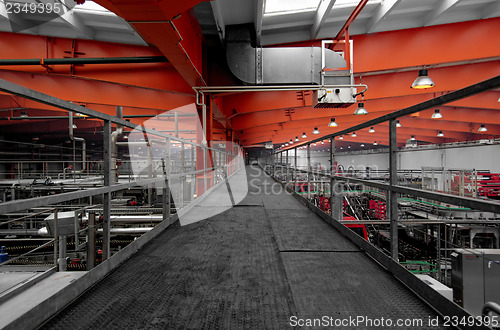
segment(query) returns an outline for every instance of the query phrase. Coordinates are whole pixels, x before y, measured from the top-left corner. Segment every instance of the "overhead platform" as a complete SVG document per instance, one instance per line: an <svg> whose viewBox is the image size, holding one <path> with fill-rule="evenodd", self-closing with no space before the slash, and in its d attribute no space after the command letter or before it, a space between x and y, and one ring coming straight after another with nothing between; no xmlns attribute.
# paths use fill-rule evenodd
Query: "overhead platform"
<svg viewBox="0 0 500 330"><path fill-rule="evenodd" d="M288 328L296 322L330 317L334 320L362 317L376 319L408 320L421 319L423 323L414 328L427 328L429 318L434 319L438 316L430 307L352 243L289 194L258 167L247 166L248 195L236 206L209 218L186 225L169 227L136 254L45 324L43 329L136 328L239 328L272 329ZM367 325L358 324L341 328L363 328ZM227 189L224 184L218 189Z"/></svg>

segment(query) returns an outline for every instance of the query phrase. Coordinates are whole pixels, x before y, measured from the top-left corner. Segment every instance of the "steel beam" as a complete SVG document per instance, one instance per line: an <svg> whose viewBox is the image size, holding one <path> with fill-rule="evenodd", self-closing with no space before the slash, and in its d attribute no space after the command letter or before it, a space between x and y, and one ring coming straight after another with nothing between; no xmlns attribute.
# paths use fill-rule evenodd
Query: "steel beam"
<svg viewBox="0 0 500 330"><path fill-rule="evenodd" d="M391 189L398 184L397 167L397 146L396 119L391 119L389 122L389 157L390 189L388 192L388 197L387 204L389 211L387 214L391 223L390 232L390 246L391 256L394 260L398 261L398 221L398 206L397 193Z"/></svg>
<svg viewBox="0 0 500 330"><path fill-rule="evenodd" d="M87 233L88 237L87 244L87 270L91 270L95 265L95 255L96 251L95 247L95 237L96 233L95 222L95 214L96 213L93 212L89 213L88 222L88 229Z"/></svg>
<svg viewBox="0 0 500 330"><path fill-rule="evenodd" d="M316 11L311 28L310 35L311 33L311 39L316 39L318 36L322 26L326 20L326 19L332 8L335 3L336 0L323 0L325 1L321 1Z"/></svg>
<svg viewBox="0 0 500 330"><path fill-rule="evenodd" d="M105 119L103 127L103 161L104 183L104 187L109 187L114 183L114 178L112 178L111 157L112 144L111 137L111 122ZM110 242L110 227L111 223L110 219L111 215L111 192L109 190L104 194L103 203L103 240L102 247L103 255L103 261L111 257Z"/></svg>
<svg viewBox="0 0 500 330"><path fill-rule="evenodd" d="M307 195L309 201L311 197L311 159L310 148L310 144L307 144L307 176L308 186L308 190Z"/></svg>
<svg viewBox="0 0 500 330"><path fill-rule="evenodd" d="M384 115L379 117L351 127L337 132L333 134L326 135L308 142L306 143L311 143L318 142L327 138L331 138L335 136L343 135L382 123L394 119L405 116L436 107L468 97L496 88L500 86L500 75L499 75L492 78L443 95L420 103L389 114ZM298 146L306 144L304 143Z"/></svg>
<svg viewBox="0 0 500 330"><path fill-rule="evenodd" d="M89 108L78 105L37 91L11 82L0 78L0 91L15 95L44 104L61 109L78 113L84 115L103 120L107 120L113 123L134 129L137 125L120 118L93 110ZM176 141L188 143L198 147L202 146L193 142L181 138L177 138L143 127L143 132L160 137L169 137Z"/></svg>

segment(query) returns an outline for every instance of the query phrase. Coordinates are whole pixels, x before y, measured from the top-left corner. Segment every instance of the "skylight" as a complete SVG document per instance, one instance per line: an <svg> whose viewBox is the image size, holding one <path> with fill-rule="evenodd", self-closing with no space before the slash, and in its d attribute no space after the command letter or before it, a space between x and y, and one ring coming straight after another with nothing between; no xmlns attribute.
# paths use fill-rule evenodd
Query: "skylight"
<svg viewBox="0 0 500 330"><path fill-rule="evenodd" d="M321 0L265 0L265 5L264 14L283 14L293 12L298 12L315 11L318 7Z"/></svg>

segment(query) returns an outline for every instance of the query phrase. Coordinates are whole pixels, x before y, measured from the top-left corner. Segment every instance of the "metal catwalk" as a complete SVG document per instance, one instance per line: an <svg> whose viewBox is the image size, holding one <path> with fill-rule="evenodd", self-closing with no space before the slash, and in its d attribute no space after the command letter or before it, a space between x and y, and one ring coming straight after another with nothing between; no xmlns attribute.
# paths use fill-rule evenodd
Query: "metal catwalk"
<svg viewBox="0 0 500 330"><path fill-rule="evenodd" d="M284 329L303 321L327 317L337 320L360 317L375 319L422 319L424 324L415 328L425 328L429 318L436 318L435 312L354 245L286 192L258 167L246 166L250 192L243 201L231 209L207 219L184 226L174 226L166 230L113 272L46 323L43 329L176 328L221 328ZM363 328L363 324L358 324L356 328ZM339 327L349 328L352 324Z"/></svg>

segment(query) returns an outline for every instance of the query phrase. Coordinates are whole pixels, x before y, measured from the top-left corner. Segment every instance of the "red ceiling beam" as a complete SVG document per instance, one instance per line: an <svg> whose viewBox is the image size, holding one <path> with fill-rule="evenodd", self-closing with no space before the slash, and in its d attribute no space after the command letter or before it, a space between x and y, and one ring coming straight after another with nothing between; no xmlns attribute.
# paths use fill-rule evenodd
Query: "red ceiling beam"
<svg viewBox="0 0 500 330"><path fill-rule="evenodd" d="M366 100L373 99L404 96L433 93L445 93L451 91L460 89L480 82L495 76L500 75L500 59L498 61L479 63L454 67L435 68L429 71L429 75L437 85L433 88L424 90L415 90L410 88L412 83L418 75L418 71L413 71L390 74L381 74L372 76L362 77L362 83L368 85L368 89L365 93ZM355 80L359 83L359 78Z"/></svg>
<svg viewBox="0 0 500 330"><path fill-rule="evenodd" d="M194 103L194 98L190 96L180 95L173 93L164 91L125 85L74 78L74 77L37 74L0 70L0 78L65 100L83 103L93 103L114 106L119 105L138 108L148 108L168 111L189 104Z"/></svg>
<svg viewBox="0 0 500 330"><path fill-rule="evenodd" d="M394 72L402 69L440 66L445 65L452 65L460 63L471 63L500 57L500 44L491 41L497 39L497 32L500 28L500 18L494 18L406 29L351 36L354 49L353 57L355 74L365 74L377 72ZM299 47L320 46L320 41L316 40L300 42L279 45L285 47Z"/></svg>
<svg viewBox="0 0 500 330"><path fill-rule="evenodd" d="M101 5L114 12L133 26L146 42L157 47L161 53L165 55L169 61L190 86L196 86L207 85L202 75L202 34L198 22L190 10L190 9L203 0L193 0L181 1L169 0L159 1L153 0L139 1L95 0Z"/></svg>
<svg viewBox="0 0 500 330"><path fill-rule="evenodd" d="M139 57L159 56L163 55L154 47L129 45L88 40L79 40L12 33L0 32L0 47L2 51L0 55L0 61L4 59L24 59L61 58L74 56L79 58L122 57L132 56ZM193 94L191 87L186 83L170 63L148 63L146 64L116 64L82 65L32 66L2 66L1 69L7 70L58 75L68 75L89 78L102 81L116 82L122 84L166 90L186 94Z"/></svg>
<svg viewBox="0 0 500 330"><path fill-rule="evenodd" d="M500 18L491 18L493 19L480 20L393 31L383 32L373 34L352 36L354 43L354 64L355 74L359 74L415 67L426 67L451 63L468 62L473 63L481 59L498 58L500 54L500 44L492 41L498 39L497 33L500 29Z"/></svg>

